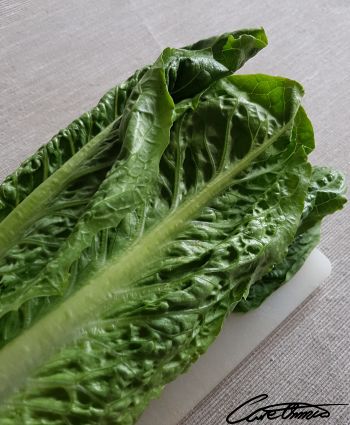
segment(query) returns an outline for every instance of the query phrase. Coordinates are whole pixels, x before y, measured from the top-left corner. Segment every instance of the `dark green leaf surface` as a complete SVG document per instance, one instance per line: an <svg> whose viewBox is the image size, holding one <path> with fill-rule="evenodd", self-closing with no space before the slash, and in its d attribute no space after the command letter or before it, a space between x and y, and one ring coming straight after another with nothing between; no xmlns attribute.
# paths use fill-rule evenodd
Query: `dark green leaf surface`
<svg viewBox="0 0 350 425"><path fill-rule="evenodd" d="M345 192L343 176L339 173L326 167L313 167L312 177L304 207L302 218L297 231L296 237L288 249L288 253L282 262L273 266L272 270L255 283L251 288L247 299L242 299L238 304L234 311L245 312L260 306L263 301L273 292L286 282L300 269L307 257L319 242L320 238L320 230L321 220L328 214L330 214L341 208L345 202L344 192Z"/></svg>
<svg viewBox="0 0 350 425"><path fill-rule="evenodd" d="M165 384L187 369L208 347L220 330L224 320L243 298L249 301L249 291L262 286L258 283L276 265L285 262L296 240L305 240L306 252L299 255L299 264L311 245L312 233L321 217L341 207L341 177L329 171L311 179L312 169L306 156L314 147L312 126L300 105L303 89L295 80L261 75L229 76L268 42L263 30L246 30L208 39L182 49L166 49L154 64L136 73L126 82L109 92L94 110L71 124L23 165L1 185L0 261L0 397L4 400L0 413L0 423L6 425L133 424L151 399L157 396Z"/></svg>
<svg viewBox="0 0 350 425"><path fill-rule="evenodd" d="M153 89L153 97L157 94L151 80L157 81L146 66L119 86L109 91L92 111L85 114L62 131L10 176L5 181L0 188L0 217L4 218L0 226L0 282L2 286L0 313L1 346L11 339L24 327L28 327L37 316L51 307L52 299L59 299L64 292L70 293L77 284L75 276L91 261L95 244L86 252L77 251L75 259L79 259L69 270L71 277L69 287L64 290L50 284L38 285L37 276L55 255L57 251L70 235L94 194L104 180L107 172L118 156L118 170L105 182L100 192L100 198L105 196L104 186L113 186L113 181L119 179L119 173L123 168L127 177L130 172L125 156L137 148L138 138L142 137L147 128L138 128L139 134L133 134L133 127L139 125L138 111L131 113L137 98L138 109L146 108L142 113L146 117L149 98L145 95L139 96L139 90ZM229 74L229 70L210 56L210 45L223 42L228 34L210 39L204 52L196 51L184 79L192 78L193 70L211 71L212 79ZM246 60L264 46L264 33L260 30L237 33L237 42L246 34L250 43L241 42L241 48L232 53L233 58L237 55ZM158 61L153 74L163 69L165 79L182 59L187 60L190 56L187 50L166 49ZM138 161L133 161L134 173L138 175L142 186L145 175L140 175L145 160L142 156ZM102 203L102 214L110 220L110 226L116 227L117 218L108 212L115 207L108 203L109 210ZM132 137L127 137L121 154L120 129L121 116L123 112L123 132L129 131ZM114 245L113 239L117 232L123 232L127 220L116 231L109 229L109 244ZM47 178L58 169L65 171L64 178L56 178L54 183ZM20 204L22 211L15 210L11 217L10 213L30 192L29 205ZM97 206L92 212L98 215L95 220L102 229L105 225ZM147 163L147 171L156 174L158 165L154 157L154 167ZM104 138L99 135L110 125L114 130ZM142 88L135 87L147 72ZM82 154L79 166L75 154L78 150ZM35 194L34 189L45 181L47 190L41 185ZM129 196L137 195L130 185ZM81 147L87 145L89 152L81 152ZM142 204L146 193L141 193L139 199ZM128 191L122 189L125 203ZM154 125L146 118L143 125ZM72 260L74 252L69 252L68 261ZM192 84L198 91L198 80ZM118 197L113 194L115 203L119 202ZM91 233L89 242L85 242L86 247L91 243ZM160 77L158 84L165 84ZM129 116L136 117L129 123ZM128 111L124 111L128 99ZM147 155L151 157L153 152L149 151ZM128 98L133 90L132 99ZM61 167L65 162L66 170ZM125 168L120 162L126 162ZM7 257L1 257L6 251ZM88 147L94 142L93 148Z"/></svg>

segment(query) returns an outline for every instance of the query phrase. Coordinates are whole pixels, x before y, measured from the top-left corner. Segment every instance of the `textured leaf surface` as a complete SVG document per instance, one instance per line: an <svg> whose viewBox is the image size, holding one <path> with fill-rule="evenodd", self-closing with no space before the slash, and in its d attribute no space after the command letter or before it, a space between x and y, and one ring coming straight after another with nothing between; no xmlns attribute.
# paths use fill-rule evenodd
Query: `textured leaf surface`
<svg viewBox="0 0 350 425"><path fill-rule="evenodd" d="M272 270L255 283L251 288L247 299L240 301L234 310L244 312L260 306L263 301L273 292L286 282L300 269L307 257L319 242L320 238L320 227L322 219L328 214L330 214L341 208L345 202L344 192L345 192L343 176L339 173L326 167L313 167L312 177L307 196L301 221L295 238L289 247L287 255L282 262L273 266Z"/></svg>
<svg viewBox="0 0 350 425"><path fill-rule="evenodd" d="M146 67L136 73L125 82L108 92L94 109L82 116L56 135L51 141L25 162L0 186L0 252L0 283L2 288L0 313L1 321L0 331L1 337L0 346L13 338L24 327L28 327L36 317L51 308L51 300L62 296L62 288L58 289L49 284L44 287L33 283L37 276L55 255L58 250L67 239L85 210L93 195L104 180L107 172L120 154L121 145L119 131L120 122L127 101L130 109L139 95L137 89L133 93L133 99L129 99L131 92L150 67ZM166 49L162 56L168 63L164 68L169 85L177 87L178 97L181 84L187 87L194 86L199 92L198 79L188 86L187 81L191 82L194 72L210 76L203 84L234 71L266 44L266 38L262 30L251 30L232 33L239 45L231 55L238 58L229 70L214 59L211 53L211 46L215 46L215 52L219 51L218 45L225 44L228 34L204 40L206 51L195 51L193 59L188 51L196 50L196 46L187 46L185 50ZM82 254L75 265L74 277L91 261L93 247L87 252ZM62 173L63 163L67 168L63 178L56 178L54 182L47 178L59 169ZM78 165L75 154L88 144L88 151L82 155ZM21 204L21 212L16 207L30 194L27 205ZM131 149L127 144L133 143L130 137L124 144L124 156L127 149ZM114 132L108 131L107 136L101 137L101 133L109 126ZM116 232L112 231L108 243L112 244ZM72 278L69 290L75 285L76 279ZM101 262L107 251L98 254ZM33 199L33 192L39 186L37 196ZM177 66L181 74L181 78L177 78ZM110 221L115 225L115 219L112 214ZM120 226L117 232L124 232L124 228ZM130 123L129 128L131 133L134 124ZM47 182L46 191L41 183ZM106 208L104 215L109 215Z"/></svg>
<svg viewBox="0 0 350 425"><path fill-rule="evenodd" d="M314 147L312 127L300 103L304 91L296 81L263 75L229 76L267 43L263 30L249 30L231 33L199 42L183 49L166 49L154 64L136 73L126 82L109 92L95 109L70 125L23 165L1 185L0 279L0 396L4 401L0 413L0 424L52 425L57 424L133 424L151 399L159 394L165 384L187 369L208 347L220 330L224 319L249 292L275 265L283 262L298 232L303 238L320 218L341 206L339 178L331 191L310 186L312 168L306 156ZM319 186L320 177L311 181ZM9 397L14 388L20 389Z"/></svg>

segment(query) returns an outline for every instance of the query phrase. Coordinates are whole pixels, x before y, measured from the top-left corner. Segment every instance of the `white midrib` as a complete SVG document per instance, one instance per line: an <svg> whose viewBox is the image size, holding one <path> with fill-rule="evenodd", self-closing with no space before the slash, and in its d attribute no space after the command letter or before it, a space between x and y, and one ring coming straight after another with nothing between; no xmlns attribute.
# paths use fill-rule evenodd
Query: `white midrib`
<svg viewBox="0 0 350 425"><path fill-rule="evenodd" d="M173 239L181 232L188 221L195 217L211 200L226 188L232 184L232 178L245 169L284 133L289 125L288 123L260 146L250 151L241 161L235 163L228 169L215 177L202 190L185 201L175 210L167 216L156 226L147 233L133 246L123 254L109 263L89 282L72 296L3 348L0 352L0 400L7 398L13 391L23 385L27 377L61 348L78 337L80 330L88 327L91 320L96 323L96 319L107 307L118 300L118 291L130 285L139 275L139 271L146 269L155 255L160 256L160 250L167 242Z"/></svg>

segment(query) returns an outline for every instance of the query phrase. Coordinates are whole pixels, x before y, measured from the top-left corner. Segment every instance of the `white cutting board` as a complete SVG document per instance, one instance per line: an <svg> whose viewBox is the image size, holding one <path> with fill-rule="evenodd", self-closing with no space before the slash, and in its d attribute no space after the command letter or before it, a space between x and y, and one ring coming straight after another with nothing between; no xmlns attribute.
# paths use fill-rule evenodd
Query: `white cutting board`
<svg viewBox="0 0 350 425"><path fill-rule="evenodd" d="M232 314L226 321L221 333L203 356L192 366L188 372L180 376L174 381L166 386L160 398L152 401L136 425L164 425L164 418L166 418L166 425L175 425L263 340L300 304L328 277L331 271L330 261L316 248L311 254L297 274L287 283L274 293L256 310L243 314Z"/></svg>

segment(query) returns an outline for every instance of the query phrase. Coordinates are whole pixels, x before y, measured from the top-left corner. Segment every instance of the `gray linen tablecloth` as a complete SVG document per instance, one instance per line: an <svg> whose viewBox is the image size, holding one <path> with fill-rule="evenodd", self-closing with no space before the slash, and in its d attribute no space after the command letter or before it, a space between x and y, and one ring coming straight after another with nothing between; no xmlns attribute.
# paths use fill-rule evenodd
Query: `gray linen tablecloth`
<svg viewBox="0 0 350 425"><path fill-rule="evenodd" d="M350 94L349 90L350 52L350 2L346 0L308 2L304 0L282 1L210 1L206 0L184 1L115 1L109 0L89 1L0 0L0 176L1 180L61 128L94 105L105 91L130 75L135 69L153 61L164 47L185 45L198 39L238 28L264 26L269 38L269 47L244 66L244 72L261 72L286 76L300 81L306 87L305 105L314 125L318 149L311 155L314 163L331 165L345 172L349 172L350 150ZM349 321L350 290L348 261L350 228L348 219L349 209L345 209L324 222L321 249L330 258L333 267L332 276L241 364L196 408L183 420L182 425L209 424L224 424L227 412L238 403L265 391L273 402L294 400L321 403L350 402ZM328 424L350 424L350 408L337 408L331 418L323 420Z"/></svg>

